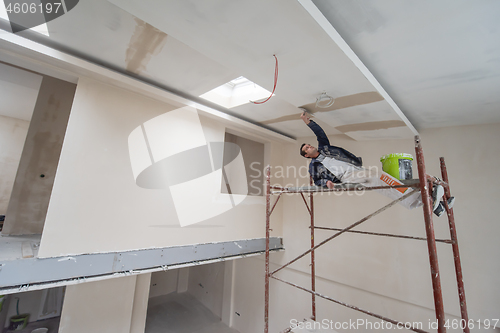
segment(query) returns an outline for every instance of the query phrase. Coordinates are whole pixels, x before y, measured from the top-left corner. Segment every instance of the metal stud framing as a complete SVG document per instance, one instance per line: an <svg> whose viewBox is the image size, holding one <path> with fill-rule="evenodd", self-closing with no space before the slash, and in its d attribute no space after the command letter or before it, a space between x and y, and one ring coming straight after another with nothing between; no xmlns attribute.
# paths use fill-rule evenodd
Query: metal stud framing
<svg viewBox="0 0 500 333"><path fill-rule="evenodd" d="M381 236L423 240L427 241L436 316L438 327L437 333L446 333L445 317L436 246L436 242L441 242L452 245L460 304L462 321L468 322L468 318L464 287L453 209L448 206L447 199L451 197L447 171L444 158L439 159L443 181L439 180L426 174L423 153L419 136L415 136L415 148L419 177L419 181L402 186L368 187L362 189L367 190L372 190L384 188L410 187L415 189L371 214L343 229L316 227L314 220L314 207L313 194L317 192L353 191L359 190L358 186L344 187L337 187L330 190L312 187L299 189L276 186L271 186L269 165L266 172L266 241L270 236L270 217L279 199L283 193L300 193L311 218L311 248L271 273L269 267L269 249L266 245L265 272L265 320L264 333L269 333L269 279L271 278L312 294L312 304L311 319L316 320L316 296L397 325L400 322L404 327L404 323L373 313L317 293L315 289L315 260L314 251L321 246L342 234L347 232ZM426 238L398 235L363 232L350 230L374 216L389 208L413 194L415 190L419 190L422 196ZM432 220L432 203L431 192L433 183L440 184L445 188L444 203L448 218L450 230L450 240L436 240ZM311 265L311 290L286 281L274 276L279 271L310 253ZM338 231L333 235L315 246L314 237L314 229L324 229ZM271 195L279 194L272 208L270 209ZM310 201L308 205L303 193L309 193ZM410 330L421 333L426 332L411 326ZM466 324L463 331L469 333L469 329Z"/></svg>

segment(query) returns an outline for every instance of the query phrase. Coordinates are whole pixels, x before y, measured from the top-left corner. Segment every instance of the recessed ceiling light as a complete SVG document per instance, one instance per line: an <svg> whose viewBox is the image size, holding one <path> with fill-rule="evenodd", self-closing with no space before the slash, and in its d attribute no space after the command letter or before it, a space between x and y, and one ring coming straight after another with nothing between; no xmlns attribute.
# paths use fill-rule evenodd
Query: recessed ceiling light
<svg viewBox="0 0 500 333"><path fill-rule="evenodd" d="M271 95L272 93L244 77L240 76L218 87L213 89L199 97L203 98L226 108L232 108L254 101L265 98Z"/></svg>

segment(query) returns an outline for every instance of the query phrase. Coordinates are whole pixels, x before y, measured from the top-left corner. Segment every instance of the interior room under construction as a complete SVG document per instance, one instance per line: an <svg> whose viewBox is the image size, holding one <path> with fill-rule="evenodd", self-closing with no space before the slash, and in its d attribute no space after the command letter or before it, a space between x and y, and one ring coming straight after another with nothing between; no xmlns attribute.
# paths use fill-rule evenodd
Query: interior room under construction
<svg viewBox="0 0 500 333"><path fill-rule="evenodd" d="M500 332L499 241L498 178L500 126L500 30L498 1L276 0L85 0L31 1L4 0L0 6L0 332L41 333L267 333L412 331L417 332ZM322 148L305 117L321 127L332 149L348 151L365 169L387 178L383 187L358 182L320 183L312 165L317 162L301 146ZM410 210L398 204L418 193L421 204ZM399 200L380 195L378 190L398 190ZM400 156L398 167L389 169L386 156Z"/></svg>

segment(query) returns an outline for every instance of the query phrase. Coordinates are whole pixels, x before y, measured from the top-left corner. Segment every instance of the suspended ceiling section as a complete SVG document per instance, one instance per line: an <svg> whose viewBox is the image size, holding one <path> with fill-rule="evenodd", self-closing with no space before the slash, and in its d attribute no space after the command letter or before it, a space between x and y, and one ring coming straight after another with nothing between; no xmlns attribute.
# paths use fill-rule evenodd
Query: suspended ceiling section
<svg viewBox="0 0 500 333"><path fill-rule="evenodd" d="M19 35L176 93L199 100L199 96L242 75L271 92L273 88L274 54L279 59L279 78L274 97L264 104L256 105L248 103L230 109L216 107L222 111L293 137L311 136L311 132L299 119L300 107L306 107L329 134L345 134L356 140L409 138L422 128L500 122L500 98L495 91L499 78L498 24L494 22L494 13L500 10L498 2L483 0L473 2L444 0L437 3L426 1L413 3L381 0L344 1L336 0L279 0L271 1L215 0L211 1L175 0L162 2L150 0L82 1L70 12L48 23L49 38L26 30ZM335 98L335 104L329 109L314 108L315 99L324 91Z"/></svg>
<svg viewBox="0 0 500 333"><path fill-rule="evenodd" d="M170 39L176 39L208 59L224 67L228 75L243 76L268 90L273 91L275 61L273 54L279 59L279 79L274 97L264 104L247 103L230 109L235 113L256 122L276 129L291 136L307 136L312 134L299 117L301 112L297 107L304 107L315 116L329 134L346 134L356 139L390 138L408 138L415 134L389 104L352 61L298 1L188 1L180 0L164 2L149 0L110 1L137 18L164 33L167 44ZM320 109L314 106L316 99L324 90L337 99L332 108ZM213 88L228 82L228 76L223 72L209 78ZM152 31L143 31L139 40L153 40Z"/></svg>
<svg viewBox="0 0 500 333"><path fill-rule="evenodd" d="M425 128L494 123L500 122L500 95L497 90L500 85L500 22L497 17L500 12L500 2L495 0L439 0L406 1L390 0L313 0L314 3L368 68L415 126L420 129Z"/></svg>

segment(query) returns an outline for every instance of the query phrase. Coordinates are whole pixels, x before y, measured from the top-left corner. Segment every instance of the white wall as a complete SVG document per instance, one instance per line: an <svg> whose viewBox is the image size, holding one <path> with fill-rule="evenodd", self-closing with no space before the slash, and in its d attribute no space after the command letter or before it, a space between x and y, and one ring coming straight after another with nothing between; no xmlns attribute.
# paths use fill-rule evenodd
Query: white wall
<svg viewBox="0 0 500 333"><path fill-rule="evenodd" d="M150 286L149 297L150 298L158 296L166 295L173 292L177 292L178 281L179 277L179 269L174 269L161 272L155 272L151 274Z"/></svg>
<svg viewBox="0 0 500 333"><path fill-rule="evenodd" d="M11 195L16 174L21 156L29 125L29 121L3 116L0 115L0 183L0 215L5 215Z"/></svg>
<svg viewBox="0 0 500 333"><path fill-rule="evenodd" d="M133 307L132 312L130 333L143 333L145 328L146 318L148 305L149 293L151 277L151 273L146 274L142 274L137 276L135 290Z"/></svg>
<svg viewBox="0 0 500 333"><path fill-rule="evenodd" d="M63 333L67 332L76 333L83 332L118 333L143 333L145 326L151 273L110 279L67 286L61 317L59 332Z"/></svg>
<svg viewBox="0 0 500 333"><path fill-rule="evenodd" d="M61 318L59 332L62 333L85 333L89 332L112 333L130 333L133 311L137 276L129 276L127 277L117 278L68 286L66 292Z"/></svg>
<svg viewBox="0 0 500 333"><path fill-rule="evenodd" d="M149 120L179 107L170 105L90 80L79 80L50 202L39 253L39 257L145 248L160 247L263 237L265 230L259 223L263 217L264 197L251 197L227 212L186 228L181 228L171 194L168 189L145 189L136 185L129 155L128 140L131 132ZM222 143L226 126L220 122L200 116L206 142L218 141ZM181 133L174 142L165 142L163 146L182 144L191 139L192 133L179 122ZM280 158L279 145L268 143L267 160ZM192 211L197 212L196 202L192 202ZM178 161L187 165L189 161Z"/></svg>
<svg viewBox="0 0 500 333"><path fill-rule="evenodd" d="M149 294L149 298L166 295L175 292L181 293L186 291L193 296L217 316L222 318L223 314L223 302L230 306L231 280L231 272L227 273L226 265L231 266L231 261L229 262L218 262L210 264L198 265L186 268L168 270L163 272L155 272L151 274L151 278ZM229 274L228 282L225 279L225 274Z"/></svg>
<svg viewBox="0 0 500 333"><path fill-rule="evenodd" d="M500 212L497 204L500 181L498 177L500 124L446 128L422 131L421 136L428 173L440 176L439 157L445 156L452 193L457 199L454 210L461 254L465 287L470 318L476 320L494 319L499 317L500 305L498 279L500 264L496 258L500 248L497 236L500 231L497 217ZM345 234L316 251L317 292L403 322L413 321L428 325L429 320L434 320L433 299L426 243L421 241L351 234ZM264 262L261 257L236 260L234 308L241 316L234 315L235 328L242 333L261 331L263 326ZM330 195L315 195L316 225L343 228L390 202L390 200L376 193L367 193L358 197ZM287 262L309 248L309 218L300 196L285 196L283 203L283 232L285 251L271 255L271 269ZM270 332L280 331L289 325L290 318L301 319L310 316L310 295L278 282L271 280ZM397 206L366 222L355 229L425 237L422 209L410 210ZM355 142L340 136L331 137L332 144L342 146L363 158L365 166L380 166L379 157L388 153L401 152L414 154L414 144L411 140L392 141ZM445 310L448 319L459 318L460 314L451 245L437 244ZM341 322L372 318L327 301L317 300L318 320L327 319ZM278 277L309 287L309 257L278 273ZM283 164L299 167L305 165L304 160L298 153L298 145L287 145ZM447 219L434 217L436 238L449 238ZM331 232L318 230L315 235L318 242L330 236ZM315 144L314 138L307 138L303 141ZM294 183L295 179L285 179L284 183ZM414 161L414 179L418 176ZM272 218L272 223L279 223L279 219ZM307 178L301 178L303 184L307 183Z"/></svg>
<svg viewBox="0 0 500 333"><path fill-rule="evenodd" d="M224 284L225 262L215 263L190 267L189 277L188 292L201 302L206 307L212 311L218 317L222 318L222 308L224 297Z"/></svg>

